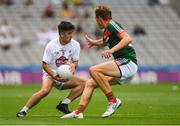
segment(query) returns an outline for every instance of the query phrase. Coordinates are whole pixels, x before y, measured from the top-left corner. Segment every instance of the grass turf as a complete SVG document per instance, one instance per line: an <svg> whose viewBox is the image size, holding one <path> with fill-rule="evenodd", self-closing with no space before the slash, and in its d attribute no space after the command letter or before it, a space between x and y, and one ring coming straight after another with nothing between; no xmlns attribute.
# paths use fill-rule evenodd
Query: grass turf
<svg viewBox="0 0 180 126"><path fill-rule="evenodd" d="M107 101L103 94L99 89L95 91L91 102L87 108L84 114L84 119L59 119L63 114L57 111L55 107L61 99L63 99L67 95L69 91L60 91L53 89L48 96L43 99L39 104L29 111L27 117L23 118L17 118L16 114L24 105L28 99L34 92L39 90L41 85L4 85L0 85L0 125L171 125L180 125L180 85L176 84L167 84L149 85L145 84L143 85L128 85L114 86L113 89L115 95L123 101L122 105L111 117L107 118L101 118L101 115L105 110L107 106ZM70 104L70 108L73 110L78 106L79 98Z"/></svg>

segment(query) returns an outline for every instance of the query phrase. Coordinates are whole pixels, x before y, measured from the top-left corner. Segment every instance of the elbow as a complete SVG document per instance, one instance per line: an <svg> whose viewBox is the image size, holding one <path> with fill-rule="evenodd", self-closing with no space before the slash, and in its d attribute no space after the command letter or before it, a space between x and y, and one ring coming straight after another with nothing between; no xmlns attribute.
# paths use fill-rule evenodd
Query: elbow
<svg viewBox="0 0 180 126"><path fill-rule="evenodd" d="M130 35L126 34L124 38L126 39L127 44L128 44L132 43L132 39Z"/></svg>
<svg viewBox="0 0 180 126"><path fill-rule="evenodd" d="M128 40L129 44L132 43L132 39L129 35L128 37Z"/></svg>
<svg viewBox="0 0 180 126"><path fill-rule="evenodd" d="M44 69L46 64L43 60L42 65L43 70Z"/></svg>

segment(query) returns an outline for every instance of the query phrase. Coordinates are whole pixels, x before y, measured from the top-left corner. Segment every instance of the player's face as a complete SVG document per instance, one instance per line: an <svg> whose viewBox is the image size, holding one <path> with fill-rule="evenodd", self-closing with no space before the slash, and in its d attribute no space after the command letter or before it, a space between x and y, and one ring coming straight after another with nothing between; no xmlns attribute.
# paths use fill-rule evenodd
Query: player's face
<svg viewBox="0 0 180 126"><path fill-rule="evenodd" d="M100 29L103 29L104 27L102 23L102 21L100 17L96 18L96 20L97 24Z"/></svg>
<svg viewBox="0 0 180 126"><path fill-rule="evenodd" d="M74 30L69 30L71 31L65 31L61 33L61 41L64 43L69 43L71 41L73 34Z"/></svg>

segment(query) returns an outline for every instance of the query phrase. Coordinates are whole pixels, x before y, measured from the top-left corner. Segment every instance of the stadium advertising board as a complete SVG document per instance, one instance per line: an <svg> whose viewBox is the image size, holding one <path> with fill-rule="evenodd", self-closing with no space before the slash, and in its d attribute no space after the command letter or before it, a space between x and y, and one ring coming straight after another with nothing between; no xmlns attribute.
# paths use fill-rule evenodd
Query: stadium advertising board
<svg viewBox="0 0 180 126"><path fill-rule="evenodd" d="M27 71L15 70L9 71L9 70L7 71L0 71L0 83L1 85L8 84L35 84L33 83L40 84L41 82L42 76L42 72L40 71ZM169 82L180 82L180 71L139 71L135 76L132 81L132 83L140 84L143 83L152 83ZM79 76L86 78L89 78L89 74L87 70L80 70L75 73Z"/></svg>

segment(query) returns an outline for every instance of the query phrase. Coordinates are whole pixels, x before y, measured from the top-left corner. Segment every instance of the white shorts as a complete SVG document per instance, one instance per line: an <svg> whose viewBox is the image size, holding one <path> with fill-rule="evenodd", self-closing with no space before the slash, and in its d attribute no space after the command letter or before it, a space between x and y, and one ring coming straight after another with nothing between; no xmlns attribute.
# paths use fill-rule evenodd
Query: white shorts
<svg viewBox="0 0 180 126"><path fill-rule="evenodd" d="M64 84L64 82L62 82L54 80L53 84L53 88L54 87L59 90L61 90ZM42 78L43 80L49 78L50 79L51 78L48 74L48 72L47 74L44 70L43 73L43 77Z"/></svg>
<svg viewBox="0 0 180 126"><path fill-rule="evenodd" d="M133 77L136 73L138 69L137 63L136 65L134 62L133 62L124 58L122 59L116 59L115 61L119 68L121 75L121 77L116 79L118 80L117 81L121 84L129 82Z"/></svg>
<svg viewBox="0 0 180 126"><path fill-rule="evenodd" d="M47 78L51 78L49 74L43 70L43 74L42 79L43 80ZM57 71L53 69L52 70L53 73L57 73Z"/></svg>

